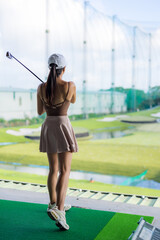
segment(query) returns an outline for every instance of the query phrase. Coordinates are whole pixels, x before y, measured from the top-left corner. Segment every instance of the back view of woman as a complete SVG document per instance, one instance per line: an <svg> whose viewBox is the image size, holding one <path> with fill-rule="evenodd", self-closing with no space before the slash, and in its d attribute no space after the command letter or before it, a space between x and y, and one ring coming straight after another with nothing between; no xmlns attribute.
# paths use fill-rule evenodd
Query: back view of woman
<svg viewBox="0 0 160 240"><path fill-rule="evenodd" d="M56 221L56 225L60 228L64 230L68 230L69 226L66 222L65 212L71 208L71 205L64 205L68 185L70 170L71 169L72 153L78 151L78 147L74 132L72 126L68 117L67 113L70 103L75 103L76 99L76 85L72 82L67 82L61 79L64 73L66 68L65 60L63 56L59 54L54 54L49 57L48 61L48 65L50 69L47 81L44 83L40 84L37 90L37 109L39 116L45 112L47 113L47 117L42 125L41 130L40 143L39 148L40 152L46 152L48 157L49 165L49 169L48 180L47 182L50 200L47 211L48 214L51 219ZM59 170L59 176L57 175Z"/></svg>

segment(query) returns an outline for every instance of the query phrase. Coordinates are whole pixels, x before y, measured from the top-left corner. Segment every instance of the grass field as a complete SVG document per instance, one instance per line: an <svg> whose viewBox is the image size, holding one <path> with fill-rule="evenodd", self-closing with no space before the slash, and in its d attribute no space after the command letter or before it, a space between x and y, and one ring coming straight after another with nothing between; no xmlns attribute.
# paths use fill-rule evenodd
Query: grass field
<svg viewBox="0 0 160 240"><path fill-rule="evenodd" d="M134 176L139 174L146 170L148 170L146 177L148 179L152 179L160 182L160 166L159 162L160 156L160 123L152 124L140 124L136 125L123 123L119 121L105 122L97 121L98 119L105 118L104 117L84 120L73 121L72 124L76 132L91 131L98 131L105 128L106 131L121 130L127 129L130 127L135 127L135 132L131 135L120 138L90 141L88 140L78 140L79 152L73 155L72 166L72 170L80 170L96 172L105 174L109 174L129 176ZM28 140L26 145L26 140L23 136L17 137L13 136L6 133L7 128L4 128L0 130L0 142L19 142L15 145L3 146L0 147L0 161L21 163L26 164L48 165L48 161L45 153L39 153L39 142ZM133 117L150 117L150 113L155 113L160 111L160 107L151 110L127 114ZM41 125L34 125L28 127L36 128ZM11 128L17 130L22 127ZM107 117L116 116L114 115L108 115ZM29 126L22 126L25 127Z"/></svg>
<svg viewBox="0 0 160 240"><path fill-rule="evenodd" d="M160 197L160 192L159 190L144 188L128 186L121 186L112 184L108 184L97 182L92 182L85 180L78 180L70 179L69 182L69 187L81 189L85 189L99 191L112 192L128 194L135 194L140 195L153 196ZM2 179L18 181L23 182L35 183L39 184L43 184L47 185L47 176L42 176L34 174L24 173L13 171L6 170L0 169L0 175Z"/></svg>
<svg viewBox="0 0 160 240"><path fill-rule="evenodd" d="M79 141L78 144L79 148L79 152L73 155L72 170L80 170L96 172L107 174L121 175L128 176L132 176L137 175L146 170L148 170L147 177L149 179L153 179L160 182L160 169L159 165L160 147L160 133L144 132L137 132L132 135L121 138L101 140L91 141ZM0 148L0 159L6 162L16 162L25 164L48 165L47 157L45 153L40 153L38 147L39 149L39 142L33 142L28 144L20 143L15 145L5 146Z"/></svg>

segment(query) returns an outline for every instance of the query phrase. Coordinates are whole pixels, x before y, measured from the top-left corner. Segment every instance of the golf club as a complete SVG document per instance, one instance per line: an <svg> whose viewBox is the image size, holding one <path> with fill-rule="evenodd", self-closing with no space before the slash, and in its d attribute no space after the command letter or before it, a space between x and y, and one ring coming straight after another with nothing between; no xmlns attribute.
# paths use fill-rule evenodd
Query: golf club
<svg viewBox="0 0 160 240"><path fill-rule="evenodd" d="M6 52L6 57L8 57L10 59L14 58L17 62L18 62L30 72L36 77L43 83L44 83L40 78L29 69L16 58L9 52Z"/></svg>

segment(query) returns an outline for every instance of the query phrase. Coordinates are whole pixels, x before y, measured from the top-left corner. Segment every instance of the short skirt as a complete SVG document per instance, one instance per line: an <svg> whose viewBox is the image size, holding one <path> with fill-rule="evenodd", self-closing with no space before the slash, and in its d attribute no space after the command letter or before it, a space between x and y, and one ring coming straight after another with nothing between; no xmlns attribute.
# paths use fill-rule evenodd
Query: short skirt
<svg viewBox="0 0 160 240"><path fill-rule="evenodd" d="M45 120L42 125L41 130L40 141L39 148L40 152L55 153L59 153L71 151L69 152L78 152L78 146L74 132L70 121L67 115L65 116L47 116Z"/></svg>

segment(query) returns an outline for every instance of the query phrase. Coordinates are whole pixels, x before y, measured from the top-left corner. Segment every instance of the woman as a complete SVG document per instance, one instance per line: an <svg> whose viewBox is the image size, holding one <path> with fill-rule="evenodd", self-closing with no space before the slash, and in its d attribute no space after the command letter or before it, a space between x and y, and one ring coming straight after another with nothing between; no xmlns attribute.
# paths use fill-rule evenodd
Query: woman
<svg viewBox="0 0 160 240"><path fill-rule="evenodd" d="M48 114L41 128L40 144L39 148L41 152L46 152L48 157L49 165L49 171L48 178L47 182L50 200L48 207L47 212L49 216L52 220L56 220L56 225L60 228L64 230L68 230L69 226L66 222L65 211L69 210L71 206L64 204L68 185L69 177L71 166L72 156L72 152L77 152L78 148L77 143L73 129L69 119L67 115L67 111L69 107L70 103L75 103L76 99L76 85L72 82L67 82L62 79L64 73L66 68L65 60L63 56L59 54L54 54L49 57L48 61L48 65L50 69L48 77L47 82L43 83L38 86L37 93L37 110L39 115L41 115L45 112ZM57 181L58 169L59 171L59 176Z"/></svg>

